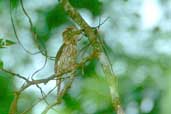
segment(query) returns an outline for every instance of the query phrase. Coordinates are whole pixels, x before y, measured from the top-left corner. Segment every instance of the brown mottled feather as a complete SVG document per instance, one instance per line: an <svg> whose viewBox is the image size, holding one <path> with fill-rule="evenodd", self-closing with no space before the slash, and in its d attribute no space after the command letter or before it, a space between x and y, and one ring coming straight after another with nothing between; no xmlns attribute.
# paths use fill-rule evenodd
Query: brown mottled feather
<svg viewBox="0 0 171 114"><path fill-rule="evenodd" d="M60 74L69 70L72 70L76 63L77 50L76 46L78 35L81 33L74 27L68 27L63 33L63 41L64 41L63 45L62 45L57 53L55 61L55 74L59 75ZM59 79L63 76L60 76L58 80L57 81L57 86L58 86L57 90L58 94L57 92L58 96L61 90L61 83L62 79Z"/></svg>

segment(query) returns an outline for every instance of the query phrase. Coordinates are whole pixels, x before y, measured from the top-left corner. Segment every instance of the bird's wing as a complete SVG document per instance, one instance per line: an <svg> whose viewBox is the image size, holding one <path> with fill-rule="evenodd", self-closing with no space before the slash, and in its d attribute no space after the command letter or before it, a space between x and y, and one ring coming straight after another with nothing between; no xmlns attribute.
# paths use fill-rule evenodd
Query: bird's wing
<svg viewBox="0 0 171 114"><path fill-rule="evenodd" d="M54 70L56 74L57 72L57 68L59 59L60 59L62 53L65 46L65 44L63 44L58 51L56 55L55 61L55 65Z"/></svg>

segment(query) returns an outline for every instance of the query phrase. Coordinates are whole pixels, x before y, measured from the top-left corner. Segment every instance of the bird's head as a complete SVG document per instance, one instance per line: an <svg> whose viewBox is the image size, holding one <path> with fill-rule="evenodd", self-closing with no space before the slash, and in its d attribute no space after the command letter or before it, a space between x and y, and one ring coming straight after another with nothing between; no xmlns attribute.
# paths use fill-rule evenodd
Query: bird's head
<svg viewBox="0 0 171 114"><path fill-rule="evenodd" d="M76 42L77 39L81 32L79 32L79 31L76 27L72 26L71 26L67 28L66 28L63 33L63 39L64 43L68 44L69 43Z"/></svg>

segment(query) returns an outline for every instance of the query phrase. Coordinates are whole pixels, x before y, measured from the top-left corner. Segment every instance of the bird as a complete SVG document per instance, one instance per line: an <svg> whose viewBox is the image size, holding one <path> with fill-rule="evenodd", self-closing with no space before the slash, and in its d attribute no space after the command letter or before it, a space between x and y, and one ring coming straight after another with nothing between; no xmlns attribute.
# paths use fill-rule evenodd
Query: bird
<svg viewBox="0 0 171 114"><path fill-rule="evenodd" d="M67 72L67 74L71 73L74 69L76 65L77 53L77 43L80 33L81 35L81 30L78 29L74 26L70 26L66 28L62 34L63 42L63 43L56 55L55 59L55 63L54 70L57 77L57 94L59 97L61 90L61 85L63 76L66 72ZM64 74L62 75L60 74Z"/></svg>

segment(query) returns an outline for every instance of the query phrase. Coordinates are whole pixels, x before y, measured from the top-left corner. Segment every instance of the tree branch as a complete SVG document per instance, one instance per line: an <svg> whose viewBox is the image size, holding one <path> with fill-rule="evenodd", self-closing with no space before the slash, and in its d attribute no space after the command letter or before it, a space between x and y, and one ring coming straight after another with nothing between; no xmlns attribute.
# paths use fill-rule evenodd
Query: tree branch
<svg viewBox="0 0 171 114"><path fill-rule="evenodd" d="M93 30L95 29L87 24L87 23L82 17L76 9L70 4L69 0L60 0L60 3L64 9L76 24L77 24L83 29L85 34L89 39L90 42L93 42L92 47L93 45L94 50L98 52L98 57L103 68L104 74L105 72L107 82L108 82L112 99L113 106L117 113L118 114L124 114L124 112L121 105L119 98L119 96L117 88L118 88L117 83L117 79L115 75L112 71L112 69L109 60L107 59L107 55L105 53L101 44L98 40L99 34L97 30Z"/></svg>
<svg viewBox="0 0 171 114"><path fill-rule="evenodd" d="M94 58L94 54L91 55L85 58L79 63L78 63L74 69L70 69L70 70L63 72L62 72L59 74L58 75L54 74L50 76L47 78L36 80L31 80L31 81L26 78L25 77L20 75L16 73L14 73L4 69L0 69L1 71L11 74L13 76L17 76L17 77L22 79L26 81L26 84L22 86L19 90L15 92L15 96L11 104L10 109L8 114L16 114L17 110L17 106L18 100L23 91L27 89L27 88L31 86L40 84L44 83L45 84L49 82L50 81L55 79L55 80L66 78L66 77L62 77L60 76L63 75L76 69L82 66L88 61L93 58ZM64 90L62 91L61 96L63 96L69 88L70 87L73 80L72 77L71 79L67 85L66 86ZM56 104L61 104L58 101L60 100L58 100L57 103L50 105L50 108L51 108ZM50 109L45 109L47 110L45 112L49 110ZM41 98L44 99L44 98L45 97ZM67 77L68 78L69 78L71 77Z"/></svg>

